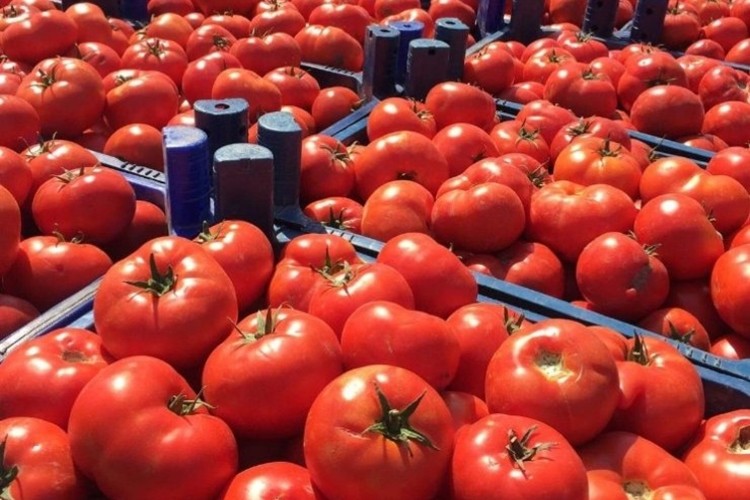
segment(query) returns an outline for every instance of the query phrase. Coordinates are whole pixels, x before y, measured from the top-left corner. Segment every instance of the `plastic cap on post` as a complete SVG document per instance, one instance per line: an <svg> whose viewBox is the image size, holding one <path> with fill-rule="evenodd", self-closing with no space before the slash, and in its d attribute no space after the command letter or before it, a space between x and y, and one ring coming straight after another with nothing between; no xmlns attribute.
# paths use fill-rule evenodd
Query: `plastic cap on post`
<svg viewBox="0 0 750 500"><path fill-rule="evenodd" d="M664 21L668 7L668 0L638 0L632 22L630 37L631 42L639 42L653 44L657 44L661 42Z"/></svg>
<svg viewBox="0 0 750 500"><path fill-rule="evenodd" d="M411 42L409 47L408 74L405 90L407 96L420 100L424 99L431 88L438 84L448 80L448 73L450 53L450 46L442 41L430 39L418 39Z"/></svg>
<svg viewBox="0 0 750 500"><path fill-rule="evenodd" d="M504 20L505 0L479 0L476 24L479 30L479 34L483 38L502 29L505 25Z"/></svg>
<svg viewBox="0 0 750 500"><path fill-rule="evenodd" d="M191 239L201 232L204 221L211 221L211 194L210 171L207 134L196 127L177 125L164 127L162 131L163 135L166 183L167 183L166 210L170 234L186 237Z"/></svg>
<svg viewBox="0 0 750 500"><path fill-rule="evenodd" d="M544 13L544 0L513 0L513 4L510 25L511 38L527 44L539 37L541 32L541 26Z"/></svg>
<svg viewBox="0 0 750 500"><path fill-rule="evenodd" d="M618 4L618 2L614 1L588 0L582 27L582 31L602 38L607 38L613 35L615 27Z"/></svg>
<svg viewBox="0 0 750 500"><path fill-rule="evenodd" d="M399 31L390 26L370 25L366 31L364 47L365 59L362 76L364 97L369 98L374 96L381 99L395 94L396 90L395 86L399 51Z"/></svg>
<svg viewBox="0 0 750 500"><path fill-rule="evenodd" d="M274 178L274 157L270 150L259 145L238 143L224 146L218 149L214 155L213 167L214 175L216 220L244 220L257 226L273 241L275 235L273 226L274 212L273 192Z"/></svg>
<svg viewBox="0 0 750 500"><path fill-rule="evenodd" d="M151 16L148 11L147 6L147 0L119 0L119 12L118 16L126 20L144 23L148 22Z"/></svg>
<svg viewBox="0 0 750 500"><path fill-rule="evenodd" d="M421 38L424 28L423 23L418 21L397 21L390 25L399 32L399 40L398 55L396 75L396 83L402 84L406 81L407 75L407 66L410 43L414 40Z"/></svg>
<svg viewBox="0 0 750 500"><path fill-rule="evenodd" d="M204 131L208 135L209 153L211 158L219 148L231 144L247 142L248 122L248 112L249 106L246 100L241 98L231 98L229 99L216 99L198 100L193 104L196 126Z"/></svg>
<svg viewBox="0 0 750 500"><path fill-rule="evenodd" d="M439 18L435 24L435 39L447 43L450 48L448 75L448 80L460 80L463 76L464 61L467 47L467 40L469 32L469 27L456 18Z"/></svg>

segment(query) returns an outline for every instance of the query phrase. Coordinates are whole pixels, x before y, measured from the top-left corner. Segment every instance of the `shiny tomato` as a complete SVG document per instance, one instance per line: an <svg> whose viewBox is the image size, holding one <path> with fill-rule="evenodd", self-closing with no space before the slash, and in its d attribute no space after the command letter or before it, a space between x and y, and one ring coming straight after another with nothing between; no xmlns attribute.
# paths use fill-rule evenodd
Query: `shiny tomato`
<svg viewBox="0 0 750 500"><path fill-rule="evenodd" d="M702 132L715 135L719 137L731 146L746 146L750 141L750 133L748 133L748 123L750 123L750 103L738 101L729 101L717 105L706 111L702 129Z"/></svg>
<svg viewBox="0 0 750 500"><path fill-rule="evenodd" d="M62 175L67 170L78 170L91 167L97 164L97 157L90 151L74 142L61 139L54 139L29 145L21 154L26 160L32 173L32 184L26 201L30 203L37 190L43 183L57 175Z"/></svg>
<svg viewBox="0 0 750 500"><path fill-rule="evenodd" d="M724 358L732 360L738 360L750 358L750 339L738 334L730 333L716 338L712 343L710 352L715 355Z"/></svg>
<svg viewBox="0 0 750 500"><path fill-rule="evenodd" d="M139 248L143 244L152 239L168 235L168 230L166 216L165 212L158 206L145 200L136 200L136 206L133 218L122 233L108 244L104 246L104 249L113 261L120 260Z"/></svg>
<svg viewBox="0 0 750 500"><path fill-rule="evenodd" d="M300 197L303 203L309 203L324 198L333 196L346 197L351 193L355 182L355 172L353 166L353 161L346 146L331 136L315 134L307 137L303 140L300 164Z"/></svg>
<svg viewBox="0 0 750 500"><path fill-rule="evenodd" d="M260 464L242 471L233 478L224 491L221 500L245 500L250 496L256 496L263 499L276 497L281 498L286 497L301 500L316 500L318 496L313 488L309 473L305 467L289 462L269 462Z"/></svg>
<svg viewBox="0 0 750 500"><path fill-rule="evenodd" d="M326 65L351 71L361 71L364 60L364 53L362 47L355 38L342 29L332 26L308 25L302 29L295 35L295 39L299 45L303 59L309 62Z"/></svg>
<svg viewBox="0 0 750 500"><path fill-rule="evenodd" d="M10 191L0 185L0 221L2 224L3 230L0 236L0 276L4 275L11 267L16 259L18 254L21 237L21 209Z"/></svg>
<svg viewBox="0 0 750 500"><path fill-rule="evenodd" d="M548 76L545 83L544 98L552 103L569 109L578 116L588 117L594 115L609 117L613 115L617 106L617 97L616 90L609 77L596 71L582 63L569 63L560 66Z"/></svg>
<svg viewBox="0 0 750 500"><path fill-rule="evenodd" d="M321 90L313 102L311 109L311 113L317 126L318 130L322 131L331 125L347 116L358 108L361 103L361 98L357 93L348 87L338 86L334 86Z"/></svg>
<svg viewBox="0 0 750 500"><path fill-rule="evenodd" d="M324 3L311 11L306 20L311 24L316 25L335 26L344 30L355 38L360 44L364 45L367 26L373 23L374 19L365 8L359 5L348 3L338 4L328 3Z"/></svg>
<svg viewBox="0 0 750 500"><path fill-rule="evenodd" d="M271 82L264 79L252 71L244 68L232 68L223 70L216 78L213 84L211 94L212 99L243 98L249 103L248 116L250 123L255 123L260 115L267 112L271 112L280 110L282 103L280 90Z"/></svg>
<svg viewBox="0 0 750 500"><path fill-rule="evenodd" d="M333 228L340 229L358 234L362 232L361 226L363 214L363 206L351 198L341 197L329 197L312 202L305 207L303 211L307 216L328 226Z"/></svg>
<svg viewBox="0 0 750 500"><path fill-rule="evenodd" d="M706 330L697 318L688 311L680 308L670 307L659 309L642 318L638 325L643 328L660 334L672 339L694 346L705 351L710 351L710 340Z"/></svg>
<svg viewBox="0 0 750 500"><path fill-rule="evenodd" d="M299 66L302 59L301 49L295 38L285 33L272 33L264 36L254 35L239 39L232 46L229 52L239 60L243 68L253 71L259 75L264 75L275 68L283 66Z"/></svg>
<svg viewBox="0 0 750 500"><path fill-rule="evenodd" d="M507 89L513 84L515 79L514 68L514 58L508 51L500 49L497 45L503 42L493 42L467 57L464 63L464 82L476 85L493 95L500 93Z"/></svg>
<svg viewBox="0 0 750 500"><path fill-rule="evenodd" d="M39 316L39 311L29 302L20 298L5 294L0 294L0 340L5 338L34 319Z"/></svg>
<svg viewBox="0 0 750 500"><path fill-rule="evenodd" d="M526 154L536 159L541 163L547 163L550 159L549 145L541 134L539 129L533 127L526 122L517 119L499 123L490 131L490 136L496 148L501 155L511 153L521 153Z"/></svg>
<svg viewBox="0 0 750 500"><path fill-rule="evenodd" d="M105 77L106 102L104 113L105 118L110 127L115 130L132 123L144 123L160 129L177 113L179 104L179 97L176 85L169 77L157 71L121 70Z"/></svg>
<svg viewBox="0 0 750 500"><path fill-rule="evenodd" d="M671 54L660 51L653 51L649 53L640 53L628 58L625 62L625 71L619 81L617 90L620 103L625 111L629 111L638 96L648 88L659 85L669 85L687 87L688 83L685 71Z"/></svg>
<svg viewBox="0 0 750 500"><path fill-rule="evenodd" d="M204 24L192 32L188 38L185 47L185 51L188 61L193 61L213 52L222 51L227 52L237 39L229 30L217 24L208 23L210 24Z"/></svg>
<svg viewBox="0 0 750 500"><path fill-rule="evenodd" d="M75 44L78 34L78 28L74 21L61 10L54 9L45 11L31 13L27 18L9 25L3 32L3 51L10 59L32 64L35 64L47 58L53 58L60 54L64 54Z"/></svg>
<svg viewBox="0 0 750 500"><path fill-rule="evenodd" d="M409 130L419 133L429 138L433 137L437 130L436 119L424 104L416 100L399 97L391 97L378 102L373 108L367 121L367 136L370 142L390 133Z"/></svg>
<svg viewBox="0 0 750 500"><path fill-rule="evenodd" d="M720 316L735 332L750 337L750 320L748 316L746 304L746 282L744 278L747 273L750 250L750 245L744 244L730 249L718 258L711 272L710 290L713 303Z"/></svg>
<svg viewBox="0 0 750 500"><path fill-rule="evenodd" d="M145 38L129 47L122 55L122 64L123 68L151 71L158 71L169 77L177 87L181 84L182 78L188 64L188 57L182 46L172 40L157 38Z"/></svg>
<svg viewBox="0 0 750 500"><path fill-rule="evenodd" d="M750 190L750 159L750 149L738 146L734 146L719 151L711 158L706 167L706 171L713 174L720 174L727 175L734 178L744 186L746 190Z"/></svg>
<svg viewBox="0 0 750 500"><path fill-rule="evenodd" d="M450 176L455 176L461 174L471 165L485 158L493 158L500 155L488 133L475 125L467 123L456 123L442 129L431 139L448 163Z"/></svg>
<svg viewBox="0 0 750 500"><path fill-rule="evenodd" d="M630 111L630 116L633 126L640 131L652 135L673 139L688 135L700 133L704 118L704 107L699 97L688 88L672 85L658 85L647 89L640 93L632 104ZM674 113L682 118L678 121L665 120L664 117Z"/></svg>
<svg viewBox="0 0 750 500"><path fill-rule="evenodd" d="M395 180L382 185L371 194L365 203L362 214L362 234L369 237L385 242L398 235L410 232L416 232L430 234L430 218L434 203L434 197L426 188L415 182L407 180Z"/></svg>
<svg viewBox="0 0 750 500"><path fill-rule="evenodd" d="M433 114L438 131L454 123L470 123L487 131L494 125L496 112L494 99L488 92L465 83L457 82L445 82L435 86L430 90L425 98L425 106Z"/></svg>
<svg viewBox="0 0 750 500"><path fill-rule="evenodd" d="M112 133L107 140L103 149L103 153L116 157L126 162L150 168L162 172L164 168L164 155L161 131L150 125L136 123L123 126Z"/></svg>

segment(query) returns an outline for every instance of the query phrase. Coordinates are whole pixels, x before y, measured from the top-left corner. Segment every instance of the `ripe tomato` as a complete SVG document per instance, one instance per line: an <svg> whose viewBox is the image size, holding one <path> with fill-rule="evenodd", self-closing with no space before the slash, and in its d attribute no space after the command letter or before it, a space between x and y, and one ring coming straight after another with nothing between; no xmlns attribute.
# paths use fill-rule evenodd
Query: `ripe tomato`
<svg viewBox="0 0 750 500"><path fill-rule="evenodd" d="M351 71L361 71L364 60L364 53L362 47L355 38L342 29L333 26L309 25L300 30L294 37L299 45L303 59L308 62L326 65Z"/></svg>
<svg viewBox="0 0 750 500"><path fill-rule="evenodd" d="M696 347L705 351L710 351L710 342L708 334L706 330L697 318L688 311L681 308L671 307L659 309L642 318L638 325L642 328L658 333L667 337Z"/></svg>
<svg viewBox="0 0 750 500"><path fill-rule="evenodd" d="M267 112L279 111L282 104L280 90L271 82L264 79L252 71L242 68L230 68L223 71L217 76L213 84L211 93L212 99L243 98L249 103L248 116L250 123L255 123L260 115Z"/></svg>
<svg viewBox="0 0 750 500"><path fill-rule="evenodd" d="M543 99L540 99L526 104L519 112L515 119L525 123L529 129L538 129L547 146L551 143L554 137L563 126L569 123L577 118L574 113L563 107L555 105Z"/></svg>
<svg viewBox="0 0 750 500"><path fill-rule="evenodd" d="M300 198L305 204L331 196L345 197L349 195L354 187L355 177L353 166L353 161L346 146L336 139L330 136L316 134L305 138L302 143L302 148L300 164Z"/></svg>
<svg viewBox="0 0 750 500"><path fill-rule="evenodd" d="M0 294L0 340L4 339L17 330L39 316L39 311L29 302L20 298L5 294Z"/></svg>
<svg viewBox="0 0 750 500"><path fill-rule="evenodd" d="M116 130L108 137L103 149L103 153L116 157L126 162L150 168L162 172L164 168L164 155L161 131L150 125L137 123L127 125Z"/></svg>
<svg viewBox="0 0 750 500"><path fill-rule="evenodd" d="M678 3L672 5L668 8L665 16L661 40L666 47L673 50L683 50L688 46L699 38L701 27L701 23L696 9L690 3Z"/></svg>
<svg viewBox="0 0 750 500"><path fill-rule="evenodd" d="M615 88L609 77L596 71L582 63L569 63L560 66L548 76L545 83L544 98L553 103L569 109L578 116L588 117L594 115L609 117L613 115L617 106L617 96Z"/></svg>
<svg viewBox="0 0 750 500"><path fill-rule="evenodd" d="M703 77L714 68L722 65L719 61L705 56L685 54L677 59L678 63L682 66L685 71L688 82L688 88L695 93L700 94L700 83ZM711 107L706 105L704 100L704 109L708 109Z"/></svg>
<svg viewBox="0 0 750 500"><path fill-rule="evenodd" d="M367 26L375 22L367 10L360 5L348 3L338 4L323 3L312 10L307 18L308 23L315 25L334 26L342 29L353 36L360 44L364 45Z"/></svg>
<svg viewBox="0 0 750 500"><path fill-rule="evenodd" d="M13 23L3 30L3 52L11 59L31 64L35 64L47 58L53 58L60 54L64 54L75 44L78 34L78 29L74 21L61 10L54 9L45 11L31 13L28 18Z"/></svg>
<svg viewBox="0 0 750 500"><path fill-rule="evenodd" d="M585 446L578 450L587 472L589 487L589 498L596 499L627 498L632 495L645 495L654 498L678 498L686 500L699 500L705 498L701 493L694 475L681 461L656 444L638 435L627 432L606 432Z"/></svg>
<svg viewBox="0 0 750 500"><path fill-rule="evenodd" d="M742 19L732 16L727 16L715 19L702 27L702 36L706 39L714 41L721 45L725 53L731 50L732 47L748 37L748 26ZM733 6L742 4L747 2L741 1L739 2L733 2Z"/></svg>
<svg viewBox="0 0 750 500"><path fill-rule="evenodd" d="M500 155L512 153L522 153L530 156L543 164L549 162L550 158L549 145L541 134L539 129L534 128L524 121L516 119L499 123L492 128L490 135L494 145Z"/></svg>
<svg viewBox="0 0 750 500"><path fill-rule="evenodd" d="M313 403L307 418L304 434L304 455L313 483L328 498L332 500L362 497L400 499L431 498L436 494L448 469L453 445L453 429L452 418L446 405L435 390L419 376L406 369L385 365L372 365L345 372L322 390Z"/></svg>
<svg viewBox="0 0 750 500"><path fill-rule="evenodd" d="M730 146L744 146L750 142L750 132L748 132L748 123L750 123L750 103L737 101L729 101L717 105L707 111L703 123L702 132L715 135L722 139Z"/></svg>
<svg viewBox="0 0 750 500"><path fill-rule="evenodd" d="M470 123L484 130L490 130L495 122L496 109L494 100L490 94L479 88L460 82L445 82L435 86L430 90L425 98L425 106L433 114L438 131L455 123Z"/></svg>
<svg viewBox="0 0 750 500"><path fill-rule="evenodd" d="M617 90L620 103L624 111L629 111L638 96L648 88L659 85L668 85L688 87L687 74L672 55L661 51L653 51L645 53L640 53L628 58L625 62L625 71L619 81Z"/></svg>
<svg viewBox="0 0 750 500"><path fill-rule="evenodd" d="M719 151L711 158L706 167L706 171L713 174L721 174L730 176L738 181L748 190L750 190L750 148L734 146Z"/></svg>
<svg viewBox="0 0 750 500"><path fill-rule="evenodd" d="M237 39L229 30L218 24L210 23L202 25L193 31L188 38L185 47L185 51L188 61L193 61L213 52L222 51L227 52Z"/></svg>
<svg viewBox="0 0 750 500"><path fill-rule="evenodd" d="M79 328L65 328L55 330L35 339L30 340L9 353L0 365L0 381L5 389L0 394L0 418L18 417L23 416L40 418L66 429L71 408L75 399L83 387L103 368L109 364L109 356L103 353L101 346L101 338L93 333Z"/></svg>
<svg viewBox="0 0 750 500"><path fill-rule="evenodd" d="M361 103L361 99L358 94L348 87L338 86L334 86L321 90L313 102L311 109L311 113L318 129L322 131L331 125L342 119L357 109Z"/></svg>
<svg viewBox="0 0 750 500"><path fill-rule="evenodd" d="M669 291L669 277L665 265L654 255L658 250L649 249L627 235L616 232L608 232L600 235L587 244L580 254L575 268L576 281L580 292L596 311L624 320L635 321L654 311L664 303Z"/></svg>
<svg viewBox="0 0 750 500"><path fill-rule="evenodd" d="M226 337L237 317L237 303L232 282L218 263L197 243L179 237L162 237L150 241L128 257L116 263L105 275L94 299L94 318L97 332L101 335L104 347L117 358L141 354L152 355L168 361L175 367L190 368L200 363L220 341Z"/></svg>
<svg viewBox="0 0 750 500"><path fill-rule="evenodd" d="M206 251L215 259L230 278L237 298L238 310L245 311L264 296L274 268L274 255L272 246L266 235L259 228L248 222L240 220L224 220L211 227L207 227L196 238Z"/></svg>
<svg viewBox="0 0 750 500"><path fill-rule="evenodd" d="M544 85L550 75L562 66L575 61L574 56L564 48L557 46L540 49L532 53L524 62L523 75L523 80L534 81Z"/></svg>
<svg viewBox="0 0 750 500"><path fill-rule="evenodd" d="M122 55L122 68L134 69L146 71L158 71L169 77L177 87L181 84L182 78L188 64L188 56L180 44L175 41L166 39L149 37L131 45Z"/></svg>
<svg viewBox="0 0 750 500"><path fill-rule="evenodd" d="M491 359L487 368L485 391L487 404L491 412L526 416L541 421L557 430L573 445L579 445L590 440L602 431L610 420L618 402L617 388L618 378L614 358L602 341L590 334L582 324L567 320L545 320L535 324L525 326L502 343Z"/></svg>
<svg viewBox="0 0 750 500"><path fill-rule="evenodd" d="M243 68L253 71L259 75L264 75L275 68L283 66L299 66L302 59L301 49L295 38L286 33L273 33L263 36L251 36L239 39L230 49L230 54L234 55L240 62Z"/></svg>
<svg viewBox="0 0 750 500"><path fill-rule="evenodd" d="M630 150L632 144L626 128L620 122L602 117L593 117L588 119L580 118L562 127L557 133L549 145L550 149L551 160L554 163L562 150L576 139L586 137L592 137L609 138L613 141L623 146L625 149Z"/></svg>
<svg viewBox="0 0 750 500"><path fill-rule="evenodd" d="M67 242L54 236L36 236L25 239L20 243L17 256L11 267L3 277L3 292L25 299L31 303L40 311L44 311L83 288L106 272L112 264L110 258L96 246L75 241Z"/></svg>
<svg viewBox="0 0 750 500"><path fill-rule="evenodd" d="M363 214L363 206L351 198L339 197L329 197L312 202L307 205L303 211L307 216L330 227L347 231L359 234L362 232L361 226Z"/></svg>
<svg viewBox="0 0 750 500"><path fill-rule="evenodd" d="M457 123L446 127L436 133L432 139L435 145L446 160L449 166L449 175L454 176L462 174L471 165L483 159L496 157L500 155L488 133L475 125L467 123Z"/></svg>
<svg viewBox="0 0 750 500"><path fill-rule="evenodd" d="M144 123L160 129L177 113L179 104L179 97L176 85L169 77L157 71L121 70L108 76L104 79L106 94L106 103L104 111L105 120L114 131L130 123Z"/></svg>
<svg viewBox="0 0 750 500"><path fill-rule="evenodd" d="M32 417L14 417L0 420L0 434L3 438L0 460L3 481L0 484L0 492L11 498L51 498L70 500L85 498L89 492L88 485L78 471L71 455L71 443L65 431L56 425L41 419Z"/></svg>
<svg viewBox="0 0 750 500"><path fill-rule="evenodd" d="M416 309L441 317L446 318L460 307L476 301L478 286L472 274L452 252L439 244L428 235L417 233L405 233L389 240L383 247L377 258L377 262L389 265L397 270L406 278L414 295Z"/></svg>
<svg viewBox="0 0 750 500"><path fill-rule="evenodd" d="M586 470L574 449L561 433L539 420L523 416L493 413L462 429L457 435L450 474L452 494L454 498L477 500L495 496L501 491L519 498L534 499L554 498L562 500L583 500L588 498L587 489Z"/></svg>
<svg viewBox="0 0 750 500"><path fill-rule="evenodd" d="M221 500L246 500L249 495L256 495L260 498L292 498L300 500L316 500L318 496L313 488L309 473L305 467L289 462L276 461L260 464L249 468L237 474L231 481L224 491Z"/></svg>
<svg viewBox="0 0 750 500"><path fill-rule="evenodd" d="M82 168L91 167L97 164L97 157L90 151L74 142L60 139L54 139L29 145L21 154L27 161L32 174L32 184L27 197L27 204L32 201L33 197L40 186L49 179L57 175L64 174L66 170L78 170Z"/></svg>
<svg viewBox="0 0 750 500"><path fill-rule="evenodd" d="M435 118L423 103L415 100L398 97L391 97L378 102L374 107L367 121L367 136L370 142L390 133L407 130L417 132L429 138L435 135L437 128Z"/></svg>
<svg viewBox="0 0 750 500"><path fill-rule="evenodd" d="M640 131L653 135L673 139L699 133L703 124L704 116L703 104L698 96L687 88L671 85L658 85L642 91L631 105L630 116L633 126ZM665 120L664 117L673 114L682 118L678 121Z"/></svg>
<svg viewBox="0 0 750 500"><path fill-rule="evenodd" d="M0 226L4 227L0 235L0 276L4 275L12 266L18 255L21 236L21 212L18 204L10 191L0 185Z"/></svg>
<svg viewBox="0 0 750 500"><path fill-rule="evenodd" d="M713 303L722 319L736 332L750 338L750 319L747 312L746 301L746 280L744 279L750 255L750 245L744 244L730 249L718 258L711 273L710 290Z"/></svg>
<svg viewBox="0 0 750 500"><path fill-rule="evenodd" d="M460 352L455 332L445 320L423 312L411 310L399 304L382 300L376 300L363 305L353 312L345 324L341 334L341 349L345 370L356 368L373 364L384 364L396 366L409 370L420 376L436 390L445 389L453 378L458 367Z"/></svg>
<svg viewBox="0 0 750 500"><path fill-rule="evenodd" d="M750 101L750 91L746 88L750 82L750 77L747 73L741 72L731 67L722 65L718 65L705 73L698 86L698 93L707 111L715 106L724 102L731 101L742 101L746 102Z"/></svg>
<svg viewBox="0 0 750 500"><path fill-rule="evenodd" d="M709 279L704 278L702 279L683 281L672 281L670 289L670 293L664 306L677 307L690 311L701 323L706 329L709 334L710 338L714 339L722 335L730 330L729 326L722 320L715 307L711 296L710 283Z"/></svg>
<svg viewBox="0 0 750 500"><path fill-rule="evenodd" d="M220 26L226 29L237 39L247 37L250 31L248 18L238 13L211 14L201 21L201 25L207 25L211 24Z"/></svg>
<svg viewBox="0 0 750 500"><path fill-rule="evenodd" d="M509 88L514 82L515 77L514 70L514 57L507 51L502 49L499 44L503 42L493 42L467 57L464 63L464 75L463 80L467 83L476 85L493 95L497 94Z"/></svg>
<svg viewBox="0 0 750 500"><path fill-rule="evenodd" d="M362 216L362 234L369 237L385 242L398 235L410 232L416 232L430 234L430 216L434 203L434 197L427 189L415 182L407 180L395 180L382 185L370 195L364 205Z"/></svg>
<svg viewBox="0 0 750 500"><path fill-rule="evenodd" d="M94 244L105 244L119 236L132 220L135 210L135 193L132 187L119 172L105 167L95 166L64 173L46 181L39 188L33 198L31 208L35 223L42 233L49 235L58 231L66 240L78 236ZM97 213L96 217L91 217L92 209Z"/></svg>
<svg viewBox="0 0 750 500"><path fill-rule="evenodd" d="M133 498L166 498L173 495L184 498L215 498L237 471L237 445L230 429L222 420L209 414L203 403L186 381L166 362L147 356L133 356L115 362L101 370L82 390L72 407L68 429L74 462L84 474L95 481L99 489L108 497ZM141 446L131 446L136 440Z"/></svg>
<svg viewBox="0 0 750 500"><path fill-rule="evenodd" d="M750 339L742 335L730 333L716 338L712 343L710 353L723 358L733 360L738 360L750 358Z"/></svg>
<svg viewBox="0 0 750 500"><path fill-rule="evenodd" d="M206 401L213 406L212 413L226 422L235 434L247 438L271 439L291 437L302 433L306 416L314 399L327 384L343 372L341 350L333 330L321 320L307 313L286 308L259 311L244 318L229 335L210 354L203 368L202 380ZM304 377L291 384L287 381L304 372ZM255 403L265 401L261 409Z"/></svg>
<svg viewBox="0 0 750 500"><path fill-rule="evenodd" d="M633 432L672 452L679 450L694 436L704 416L705 402L702 381L694 365L675 348L666 342L655 337L636 336L627 342L627 347L616 360L619 373L620 400L607 429Z"/></svg>

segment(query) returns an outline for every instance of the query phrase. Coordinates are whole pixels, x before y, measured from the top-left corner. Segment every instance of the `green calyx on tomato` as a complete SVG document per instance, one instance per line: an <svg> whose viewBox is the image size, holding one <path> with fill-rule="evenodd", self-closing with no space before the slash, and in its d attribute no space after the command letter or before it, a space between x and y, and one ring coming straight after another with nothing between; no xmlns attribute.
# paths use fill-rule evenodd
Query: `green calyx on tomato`
<svg viewBox="0 0 750 500"><path fill-rule="evenodd" d="M52 72L46 72L40 69L37 72L39 76L40 81L32 83L31 86L41 87L45 89L52 86L57 81L53 73L54 69L54 65L52 68Z"/></svg>
<svg viewBox="0 0 750 500"><path fill-rule="evenodd" d="M602 147L597 152L603 157L617 157L621 155L622 146L618 146L616 149L612 149L611 144L611 140L608 135L604 140Z"/></svg>
<svg viewBox="0 0 750 500"><path fill-rule="evenodd" d="M164 274L160 273L157 266L153 252L149 258L151 277L146 281L126 281L126 283L136 287L141 288L143 292L147 292L159 297L174 289L176 281L176 277L171 266L168 266Z"/></svg>
<svg viewBox="0 0 750 500"><path fill-rule="evenodd" d="M52 176L65 184L67 184L79 177L83 176L85 172L85 167L81 167L73 170L66 170L61 174Z"/></svg>
<svg viewBox="0 0 750 500"><path fill-rule="evenodd" d="M324 264L322 267L313 269L318 273L332 286L338 288L346 288L347 284L351 281L354 276L354 271L349 263L342 260L335 262L332 261L327 247L326 250Z"/></svg>
<svg viewBox="0 0 750 500"><path fill-rule="evenodd" d="M638 363L644 366L650 365L652 360L648 352L648 349L641 335L635 333L633 347L628 351L626 360Z"/></svg>
<svg viewBox="0 0 750 500"><path fill-rule="evenodd" d="M337 215L333 212L333 207L329 207L328 219L322 222L325 225L337 229L348 230L350 225L344 219L344 209L341 209Z"/></svg>
<svg viewBox="0 0 750 500"><path fill-rule="evenodd" d="M744 426L739 429L737 437L729 446L729 452L736 454L750 454L750 426Z"/></svg>
<svg viewBox="0 0 750 500"><path fill-rule="evenodd" d="M523 325L525 321L525 315L521 314L515 317L511 315L510 311L507 307L503 307L503 319L505 328L508 333L512 334L518 331Z"/></svg>
<svg viewBox="0 0 750 500"><path fill-rule="evenodd" d="M219 225L215 233L211 233L210 227L211 227L208 221L204 220L202 224L202 230L200 234L195 239L201 244L217 240L222 231L222 227L221 222Z"/></svg>
<svg viewBox="0 0 750 500"><path fill-rule="evenodd" d="M380 434L391 441L405 446L410 456L413 454L409 446L411 441L415 441L428 447L434 450L439 450L428 437L412 427L409 422L409 419L416 410L426 393L426 391L422 392L418 397L401 410L395 409L391 407L390 403L377 384L375 384L375 390L380 403L382 414L381 418L376 422L363 431L363 433L373 432Z"/></svg>
<svg viewBox="0 0 750 500"><path fill-rule="evenodd" d="M695 333L695 328L690 328L684 332L680 331L671 321L667 321L669 330L668 337L669 338L686 344L690 344L691 340Z"/></svg>
<svg viewBox="0 0 750 500"><path fill-rule="evenodd" d="M243 331L235 325L235 329L239 333L243 340L244 344L252 343L259 340L265 336L274 333L276 327L278 314L278 309L274 310L269 308L264 315L261 310L257 314L257 327L255 331L249 332Z"/></svg>
<svg viewBox="0 0 750 500"><path fill-rule="evenodd" d="M536 426L532 426L526 431L520 439L513 429L508 432L508 442L506 449L510 457L521 471L525 473L525 462L531 461L541 451L547 450L555 446L555 443L539 443L530 448L528 445L531 436L536 429Z"/></svg>
<svg viewBox="0 0 750 500"><path fill-rule="evenodd" d="M18 474L19 470L17 466L6 467L5 462L5 449L7 440L7 436L0 444L0 499L10 498L7 490L12 482L14 481Z"/></svg>
<svg viewBox="0 0 750 500"><path fill-rule="evenodd" d="M204 389L201 389L194 399L188 399L186 395L181 393L170 397L167 406L170 411L180 416L185 416L194 414L199 408L204 407L210 409L214 408L212 406L201 398Z"/></svg>

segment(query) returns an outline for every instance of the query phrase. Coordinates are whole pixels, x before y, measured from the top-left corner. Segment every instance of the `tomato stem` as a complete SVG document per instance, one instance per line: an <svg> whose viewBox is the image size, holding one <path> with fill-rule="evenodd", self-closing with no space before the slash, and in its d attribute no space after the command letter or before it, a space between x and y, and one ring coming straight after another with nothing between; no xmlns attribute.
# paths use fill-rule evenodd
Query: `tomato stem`
<svg viewBox="0 0 750 500"><path fill-rule="evenodd" d="M686 344L690 344L693 337L695 333L695 328L690 328L684 332L680 331L671 321L667 321L668 326L669 330L669 338Z"/></svg>
<svg viewBox="0 0 750 500"><path fill-rule="evenodd" d="M7 440L7 435L0 444L0 498L4 499L9 498L7 490L12 482L16 479L19 471L18 467L14 465L8 468L5 463L5 452Z"/></svg>
<svg viewBox="0 0 750 500"><path fill-rule="evenodd" d="M741 454L750 454L750 425L741 427L738 431L737 438L730 444L729 449L730 453Z"/></svg>
<svg viewBox="0 0 750 500"><path fill-rule="evenodd" d="M210 409L215 408L202 399L204 389L202 387L194 399L187 399L186 395L182 393L172 396L169 400L167 404L168 409L174 413L180 416L193 415L199 408L204 407Z"/></svg>
<svg viewBox="0 0 750 500"><path fill-rule="evenodd" d="M644 366L648 366L651 362L647 347L641 335L634 333L634 345L628 352L626 360L629 361L636 362Z"/></svg>
<svg viewBox="0 0 750 500"><path fill-rule="evenodd" d="M507 332L511 335L515 333L520 329L523 324L525 320L525 314L520 314L515 316L512 316L510 311L507 307L503 307L503 312L504 326Z"/></svg>
<svg viewBox="0 0 750 500"><path fill-rule="evenodd" d="M151 277L146 281L126 281L127 284L140 288L144 291L160 297L173 289L176 282L176 277L171 266L168 266L164 274L160 273L156 264L155 256L152 252L149 258L149 262Z"/></svg>
<svg viewBox="0 0 750 500"><path fill-rule="evenodd" d="M207 243L216 240L221 232L221 224L215 233L211 233L209 222L205 220L202 223L202 230L200 234L195 239L200 243Z"/></svg>
<svg viewBox="0 0 750 500"><path fill-rule="evenodd" d="M506 449L510 457L521 471L525 473L525 462L533 460L540 451L544 451L554 447L556 443L549 442L545 443L541 443L529 448L529 442L532 434L536 430L537 426L532 426L526 431L520 439L512 428L508 433L508 442Z"/></svg>
<svg viewBox="0 0 750 500"><path fill-rule="evenodd" d="M394 409L376 382L375 389L382 411L382 415L380 419L363 431L363 433L372 432L380 434L389 440L398 444L406 447L409 456L413 456L413 453L409 446L411 440L435 450L440 449L425 435L411 426L409 419L416 410L426 393L426 389L418 397L401 410Z"/></svg>

